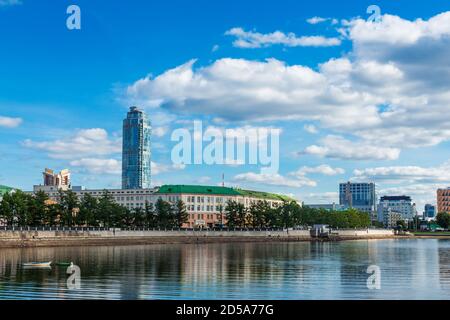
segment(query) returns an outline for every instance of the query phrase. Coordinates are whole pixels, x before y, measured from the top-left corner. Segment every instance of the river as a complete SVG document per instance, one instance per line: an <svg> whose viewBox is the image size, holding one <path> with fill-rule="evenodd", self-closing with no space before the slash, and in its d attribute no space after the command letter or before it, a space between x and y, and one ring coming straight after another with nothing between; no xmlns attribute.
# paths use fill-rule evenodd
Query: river
<svg viewBox="0 0 450 320"><path fill-rule="evenodd" d="M244 243L151 245L129 246L74 247L7 249L0 249L0 299L238 299L450 299L450 240L426 239L393 239L389 240L376 240L328 242L272 243ZM24 269L21 264L26 261L73 261L80 269L79 288L68 287L66 268L54 266L50 269ZM368 266L378 266L380 289L368 288L367 279L372 275L367 273Z"/></svg>

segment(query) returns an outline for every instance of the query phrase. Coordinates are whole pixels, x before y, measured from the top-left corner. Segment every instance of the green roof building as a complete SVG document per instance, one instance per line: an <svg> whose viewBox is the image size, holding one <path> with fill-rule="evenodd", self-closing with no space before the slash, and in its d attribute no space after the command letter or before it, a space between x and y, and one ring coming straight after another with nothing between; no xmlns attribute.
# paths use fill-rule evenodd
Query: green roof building
<svg viewBox="0 0 450 320"><path fill-rule="evenodd" d="M223 225L225 222L224 214L226 203L230 200L238 202L248 208L252 203L260 201L267 201L272 208L278 208L283 202L296 201L296 200L287 196L264 192L234 188L215 186L185 185L162 185L154 194L156 198L160 198L171 203L181 200L185 203L189 218L185 226L190 228L207 227L213 227Z"/></svg>
<svg viewBox="0 0 450 320"><path fill-rule="evenodd" d="M3 195L15 189L7 186L1 185L0 186L0 201L3 197Z"/></svg>

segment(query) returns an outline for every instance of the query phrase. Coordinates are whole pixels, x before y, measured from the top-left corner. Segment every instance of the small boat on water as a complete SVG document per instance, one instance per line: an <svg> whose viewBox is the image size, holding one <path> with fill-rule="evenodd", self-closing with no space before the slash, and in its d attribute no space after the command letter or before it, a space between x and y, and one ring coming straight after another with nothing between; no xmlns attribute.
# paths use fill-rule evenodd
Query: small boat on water
<svg viewBox="0 0 450 320"><path fill-rule="evenodd" d="M25 267L40 268L47 268L51 267L51 265L52 261L48 262L34 262L24 263L21 265Z"/></svg>
<svg viewBox="0 0 450 320"><path fill-rule="evenodd" d="M61 261L63 262L56 262L56 265L62 267L68 267L74 264L72 263L74 262L67 262Z"/></svg>

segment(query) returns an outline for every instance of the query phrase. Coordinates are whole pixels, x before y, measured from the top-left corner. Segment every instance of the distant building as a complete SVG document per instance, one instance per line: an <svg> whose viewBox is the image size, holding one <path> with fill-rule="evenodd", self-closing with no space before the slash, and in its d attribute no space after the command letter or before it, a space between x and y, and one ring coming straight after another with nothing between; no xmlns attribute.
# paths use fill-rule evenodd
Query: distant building
<svg viewBox="0 0 450 320"><path fill-rule="evenodd" d="M53 186L58 188L59 189L67 189L69 188L71 183L70 180L70 171L67 169L61 170L59 173L55 172L51 169L46 168L43 173L43 185L46 186Z"/></svg>
<svg viewBox="0 0 450 320"><path fill-rule="evenodd" d="M450 213L450 188L446 188L448 189L438 189L437 192L437 202L438 212L445 212Z"/></svg>
<svg viewBox="0 0 450 320"><path fill-rule="evenodd" d="M131 107L126 118L123 122L123 138L122 161L122 189L148 189L151 185L151 124L145 113L136 107Z"/></svg>
<svg viewBox="0 0 450 320"><path fill-rule="evenodd" d="M350 208L354 208L358 210L372 214L376 211L376 199L375 183L354 183L348 182L346 183L341 183L339 187L339 201L340 205Z"/></svg>
<svg viewBox="0 0 450 320"><path fill-rule="evenodd" d="M384 210L383 217L383 223L386 228L393 228L397 226L398 221L403 221L402 214L398 212L391 211L391 209L386 209L388 210Z"/></svg>
<svg viewBox="0 0 450 320"><path fill-rule="evenodd" d="M382 222L384 219L384 215L389 209L393 212L400 213L403 220L408 221L413 220L414 217L417 216L417 211L415 206L412 202L411 197L407 196L384 196L380 198L380 202L378 206L378 221Z"/></svg>
<svg viewBox="0 0 450 320"><path fill-rule="evenodd" d="M0 186L0 201L2 201L3 197L5 194L10 192L14 190L13 188L7 186L1 185Z"/></svg>
<svg viewBox="0 0 450 320"><path fill-rule="evenodd" d="M423 218L426 219L434 219L436 216L436 208L435 206L430 204L426 204L424 208Z"/></svg>
<svg viewBox="0 0 450 320"><path fill-rule="evenodd" d="M321 209L329 211L344 211L348 209L346 206L334 203L330 204L305 204L305 206L306 206L313 209Z"/></svg>

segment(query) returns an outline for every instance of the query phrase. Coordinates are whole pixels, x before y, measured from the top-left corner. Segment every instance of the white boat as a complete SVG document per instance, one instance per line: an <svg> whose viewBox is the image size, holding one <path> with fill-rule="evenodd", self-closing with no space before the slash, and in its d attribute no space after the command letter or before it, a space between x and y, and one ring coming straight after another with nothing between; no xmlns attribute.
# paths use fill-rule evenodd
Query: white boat
<svg viewBox="0 0 450 320"><path fill-rule="evenodd" d="M46 268L51 267L51 265L52 261L48 262L35 262L23 263L22 265L25 267L42 268Z"/></svg>

